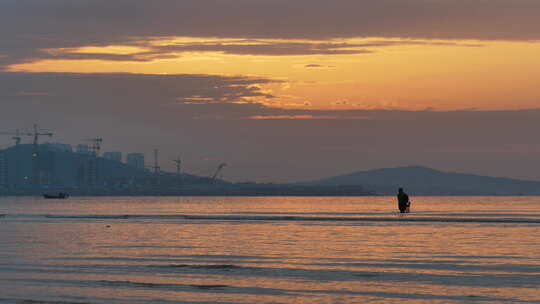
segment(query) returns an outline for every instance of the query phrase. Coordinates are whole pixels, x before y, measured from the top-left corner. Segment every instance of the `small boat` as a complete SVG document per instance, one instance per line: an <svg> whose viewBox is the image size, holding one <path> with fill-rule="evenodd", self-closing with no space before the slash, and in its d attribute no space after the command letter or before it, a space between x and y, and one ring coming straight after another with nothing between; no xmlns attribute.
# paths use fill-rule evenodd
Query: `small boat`
<svg viewBox="0 0 540 304"><path fill-rule="evenodd" d="M59 193L57 194L52 194L54 195L48 194L43 194L43 197L46 199L65 199L69 197L70 196L66 193Z"/></svg>

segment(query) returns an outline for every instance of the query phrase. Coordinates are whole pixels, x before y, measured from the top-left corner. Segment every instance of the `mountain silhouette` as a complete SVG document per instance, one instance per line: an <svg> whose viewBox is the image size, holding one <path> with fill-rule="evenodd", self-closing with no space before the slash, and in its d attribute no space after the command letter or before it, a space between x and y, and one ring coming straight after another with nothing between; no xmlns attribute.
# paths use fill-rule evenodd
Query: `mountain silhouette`
<svg viewBox="0 0 540 304"><path fill-rule="evenodd" d="M315 181L308 182L307 184L316 185L360 185L379 194L396 194L399 187L404 187L407 192L414 195L536 195L540 194L540 181L531 181L506 178L492 177L469 174L450 172L445 172L421 166L405 166L407 167L388 168L357 172L349 174L336 176Z"/></svg>

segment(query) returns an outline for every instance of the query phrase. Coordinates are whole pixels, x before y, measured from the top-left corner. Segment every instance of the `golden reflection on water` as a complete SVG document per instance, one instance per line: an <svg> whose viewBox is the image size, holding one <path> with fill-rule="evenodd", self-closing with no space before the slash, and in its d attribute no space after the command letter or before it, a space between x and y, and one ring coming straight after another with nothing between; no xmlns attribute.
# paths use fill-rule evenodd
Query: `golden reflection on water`
<svg viewBox="0 0 540 304"><path fill-rule="evenodd" d="M0 201L0 213L34 215L35 217L6 218L0 222L0 238L6 246L0 249L0 277L11 279L0 281L0 298L13 298L39 300L83 298L92 303L118 301L125 303L136 300L145 303L157 302L264 303L442 303L463 302L510 303L521 301L539 301L540 247L538 240L540 224L434 222L407 222L408 217L450 218L455 217L540 218L537 198L415 198L413 213L396 222L360 221L242 220L190 220L157 216L180 214L246 215L281 215L335 217L396 217L394 198L383 197L365 198L103 198L76 200L69 203L36 201L18 202ZM43 215L153 215L146 217L116 218L85 217L52 218L36 216Z"/></svg>

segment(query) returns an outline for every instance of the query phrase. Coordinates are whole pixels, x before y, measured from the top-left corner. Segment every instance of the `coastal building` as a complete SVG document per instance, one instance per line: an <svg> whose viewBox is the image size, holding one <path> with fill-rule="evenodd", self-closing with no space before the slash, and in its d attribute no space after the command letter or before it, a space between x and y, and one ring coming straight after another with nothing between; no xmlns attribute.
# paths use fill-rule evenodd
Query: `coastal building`
<svg viewBox="0 0 540 304"><path fill-rule="evenodd" d="M7 175L7 164L6 153L2 152L0 152L0 186L5 186L8 184Z"/></svg>
<svg viewBox="0 0 540 304"><path fill-rule="evenodd" d="M76 150L77 153L87 155L91 155L92 153L90 149L89 145L85 144L78 144Z"/></svg>
<svg viewBox="0 0 540 304"><path fill-rule="evenodd" d="M144 154L140 153L130 153L129 155L128 153L126 160L128 165L137 169L144 170L145 166L145 158Z"/></svg>
<svg viewBox="0 0 540 304"><path fill-rule="evenodd" d="M96 157L85 149L78 149L79 153L74 153L45 144L39 146L39 157L34 162L34 146L30 144L21 144L4 149L0 149L0 188L29 189L36 187L43 187L49 189L57 187L67 187L92 188L110 185L124 184L131 180L144 181L147 175L143 170L139 170L121 162L107 160L101 157Z"/></svg>
<svg viewBox="0 0 540 304"><path fill-rule="evenodd" d="M98 158L89 157L91 158L82 159L79 166L78 173L78 184L83 187L88 186L96 186L98 183Z"/></svg>
<svg viewBox="0 0 540 304"><path fill-rule="evenodd" d="M51 143L46 143L42 146L44 146L49 150L67 152L73 152L73 148L70 144L66 144L62 143L53 142Z"/></svg>
<svg viewBox="0 0 540 304"><path fill-rule="evenodd" d="M127 156L126 160L128 165L137 169L144 170L144 154L140 153L129 153Z"/></svg>
<svg viewBox="0 0 540 304"><path fill-rule="evenodd" d="M122 162L122 153L120 152L106 152L103 154L103 158L118 162Z"/></svg>

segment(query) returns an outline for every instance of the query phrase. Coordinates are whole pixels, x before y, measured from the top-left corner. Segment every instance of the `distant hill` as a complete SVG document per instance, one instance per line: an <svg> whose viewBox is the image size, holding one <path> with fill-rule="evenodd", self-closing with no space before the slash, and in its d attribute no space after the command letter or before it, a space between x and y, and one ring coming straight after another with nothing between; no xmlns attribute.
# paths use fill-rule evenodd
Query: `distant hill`
<svg viewBox="0 0 540 304"><path fill-rule="evenodd" d="M388 168L352 173L309 182L304 184L315 185L360 185L379 194L395 194L398 188L403 187L409 194L418 195L540 195L540 182L505 178L491 177L468 174L449 172L444 172L421 166L407 166L409 167Z"/></svg>

